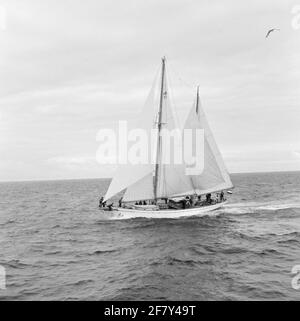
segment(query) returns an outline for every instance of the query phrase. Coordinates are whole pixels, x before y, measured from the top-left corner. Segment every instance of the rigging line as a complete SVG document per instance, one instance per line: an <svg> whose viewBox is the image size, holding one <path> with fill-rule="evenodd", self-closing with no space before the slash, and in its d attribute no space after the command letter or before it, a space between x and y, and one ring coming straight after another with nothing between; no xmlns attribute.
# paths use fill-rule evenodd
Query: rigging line
<svg viewBox="0 0 300 321"><path fill-rule="evenodd" d="M152 108L157 105L155 103L158 98L157 99L158 90L157 88L159 80L158 81L160 74L160 66L158 65L156 69L155 75L153 80L152 83L151 89L147 97L146 102L146 104L148 100L150 95L152 94L153 99L152 100L154 106ZM153 127L154 129L156 122L157 124L158 113L157 115L157 111L155 108L153 116ZM141 113L142 111L144 109L141 109Z"/></svg>
<svg viewBox="0 0 300 321"><path fill-rule="evenodd" d="M157 88L157 87L159 80L158 80L160 73L160 66L158 65L156 69L156 71L154 79L152 83L152 87L151 90L153 90L154 101L157 98L155 97L157 93L156 94Z"/></svg>

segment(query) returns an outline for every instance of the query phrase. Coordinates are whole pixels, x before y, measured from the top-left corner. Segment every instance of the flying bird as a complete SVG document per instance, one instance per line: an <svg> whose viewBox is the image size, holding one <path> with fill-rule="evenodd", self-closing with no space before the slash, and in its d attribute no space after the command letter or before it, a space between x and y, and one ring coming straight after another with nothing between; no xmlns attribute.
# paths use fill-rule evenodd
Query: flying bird
<svg viewBox="0 0 300 321"><path fill-rule="evenodd" d="M267 39L271 33L275 31L280 31L280 29L272 28L274 29L270 29L267 34L266 37Z"/></svg>

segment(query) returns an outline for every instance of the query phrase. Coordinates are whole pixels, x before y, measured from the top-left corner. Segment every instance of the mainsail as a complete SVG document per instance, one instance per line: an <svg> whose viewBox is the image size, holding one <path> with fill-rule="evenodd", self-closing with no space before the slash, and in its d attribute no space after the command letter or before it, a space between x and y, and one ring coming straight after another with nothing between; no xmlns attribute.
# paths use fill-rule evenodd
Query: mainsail
<svg viewBox="0 0 300 321"><path fill-rule="evenodd" d="M176 163L173 156L177 153L182 153L182 145L175 143L166 148L166 140L164 135L162 134L164 130L170 132L177 129L170 102L165 65L165 58L163 58L163 64L159 89L153 86L140 118L136 124L136 128L143 128L150 137L152 129L157 129L156 160L154 165L150 156L148 164L142 164L134 165L129 163L125 165L120 165L105 196L105 200L109 199L125 189L126 189L123 199L124 202L130 202L142 200L154 200L185 195L192 195L196 193L199 195L232 188L232 184L221 155L215 142L199 100L199 91L197 94L197 100L190 113L185 124L184 129L189 129L193 131L200 129L204 131L204 167L203 172L199 175L193 175L187 174L188 165L183 162L180 164ZM157 93L159 97L156 101Z"/></svg>
<svg viewBox="0 0 300 321"><path fill-rule="evenodd" d="M157 126L160 127L158 140L156 164L156 178L157 182L156 189L154 185L154 195L156 199L164 198L168 198L179 194L184 193L192 188L191 181L185 173L186 171L184 163L176 164L174 156L182 153L182 144L176 144L176 141L171 142L169 134L179 129L177 125L172 111L169 91L167 79L167 73L162 77L161 92L161 102L159 114L160 115ZM163 64L166 62L163 59Z"/></svg>

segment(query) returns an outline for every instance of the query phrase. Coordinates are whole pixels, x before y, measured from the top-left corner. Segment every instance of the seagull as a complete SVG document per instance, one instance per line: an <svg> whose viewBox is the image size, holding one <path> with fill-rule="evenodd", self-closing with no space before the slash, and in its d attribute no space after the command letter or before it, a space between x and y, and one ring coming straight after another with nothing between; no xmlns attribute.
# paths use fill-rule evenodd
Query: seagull
<svg viewBox="0 0 300 321"><path fill-rule="evenodd" d="M280 31L280 29L272 28L274 29L270 29L267 34L266 37L267 39L271 33L275 31Z"/></svg>

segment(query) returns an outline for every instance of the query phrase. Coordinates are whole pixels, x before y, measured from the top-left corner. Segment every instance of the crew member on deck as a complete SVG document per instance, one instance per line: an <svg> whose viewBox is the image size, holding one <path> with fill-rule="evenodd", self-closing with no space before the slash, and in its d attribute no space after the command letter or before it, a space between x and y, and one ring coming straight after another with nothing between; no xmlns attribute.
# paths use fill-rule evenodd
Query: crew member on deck
<svg viewBox="0 0 300 321"><path fill-rule="evenodd" d="M206 201L209 205L210 204L212 203L211 194L211 193L210 193L206 195Z"/></svg>
<svg viewBox="0 0 300 321"><path fill-rule="evenodd" d="M199 196L196 196L195 202L195 206L197 206L201 205L201 195L197 195Z"/></svg>
<svg viewBox="0 0 300 321"><path fill-rule="evenodd" d="M189 196L187 196L186 199L186 207L189 207L187 208L191 207L191 200Z"/></svg>
<svg viewBox="0 0 300 321"><path fill-rule="evenodd" d="M123 198L122 197L119 201L119 206L121 209L122 205L122 202Z"/></svg>
<svg viewBox="0 0 300 321"><path fill-rule="evenodd" d="M223 202L224 200L224 192L222 191L220 195L220 201Z"/></svg>
<svg viewBox="0 0 300 321"><path fill-rule="evenodd" d="M101 197L99 201L99 208L102 208L103 206L104 197Z"/></svg>

